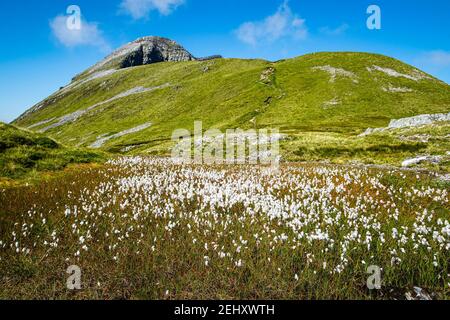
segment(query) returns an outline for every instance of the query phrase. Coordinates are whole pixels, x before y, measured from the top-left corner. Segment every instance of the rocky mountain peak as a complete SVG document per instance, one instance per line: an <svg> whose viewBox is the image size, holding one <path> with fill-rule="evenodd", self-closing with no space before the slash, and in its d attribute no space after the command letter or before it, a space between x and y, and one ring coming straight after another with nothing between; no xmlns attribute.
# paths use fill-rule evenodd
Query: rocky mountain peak
<svg viewBox="0 0 450 320"><path fill-rule="evenodd" d="M189 52L175 41L166 38L154 36L149 36L140 38L129 43L116 50L111 54L91 68L87 73L91 73L110 68L126 68L130 67L150 64L154 63L170 61L175 62L183 61L204 60L208 58L196 58ZM218 58L221 56L212 56L210 58Z"/></svg>
<svg viewBox="0 0 450 320"><path fill-rule="evenodd" d="M195 60L192 54L191 54L176 42L169 39L158 37L144 37L138 39L127 45L123 48L127 53L122 60L120 66L121 68L125 68L134 66L145 65L159 62L170 61L188 61Z"/></svg>

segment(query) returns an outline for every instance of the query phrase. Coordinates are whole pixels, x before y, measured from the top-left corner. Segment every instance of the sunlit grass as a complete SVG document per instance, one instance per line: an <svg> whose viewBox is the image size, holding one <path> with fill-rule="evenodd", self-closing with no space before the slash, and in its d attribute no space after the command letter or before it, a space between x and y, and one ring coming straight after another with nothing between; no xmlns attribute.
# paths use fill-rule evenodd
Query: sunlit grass
<svg viewBox="0 0 450 320"><path fill-rule="evenodd" d="M450 293L449 261L450 255L449 190L434 184L432 176L403 171L344 167L329 165L282 165L279 170L258 166L180 166L163 159L127 158L113 161L103 168L87 168L82 172L69 172L59 181L51 180L35 186L0 190L0 298L69 298L232 299L316 299L391 298L393 290L402 294L417 285L440 298L448 298ZM74 293L65 289L67 267L74 264L82 268L83 290ZM379 265L383 270L383 287L381 291L369 291L366 286L368 265Z"/></svg>

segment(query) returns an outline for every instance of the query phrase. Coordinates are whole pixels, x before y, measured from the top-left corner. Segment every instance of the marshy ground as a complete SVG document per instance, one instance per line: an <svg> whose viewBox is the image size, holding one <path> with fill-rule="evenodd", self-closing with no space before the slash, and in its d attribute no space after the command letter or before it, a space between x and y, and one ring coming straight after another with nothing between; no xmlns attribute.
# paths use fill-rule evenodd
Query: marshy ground
<svg viewBox="0 0 450 320"><path fill-rule="evenodd" d="M63 299L355 299L402 298L416 286L422 288L434 298L445 299L450 298L450 204L448 183L436 181L432 175L403 170L312 164L282 164L279 169L261 166L224 166L178 165L164 159L129 157L109 161L105 166L70 172L59 178L34 185L0 190L0 298ZM82 290L72 292L66 288L67 268L72 265L78 265L82 272ZM370 291L367 287L367 268L372 265L382 269L382 290Z"/></svg>

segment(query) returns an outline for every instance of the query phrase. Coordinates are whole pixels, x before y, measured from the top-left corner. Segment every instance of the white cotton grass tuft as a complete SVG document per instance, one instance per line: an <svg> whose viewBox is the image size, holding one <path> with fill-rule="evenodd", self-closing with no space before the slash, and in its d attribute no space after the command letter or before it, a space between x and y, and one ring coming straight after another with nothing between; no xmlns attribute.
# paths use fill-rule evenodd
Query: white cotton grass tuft
<svg viewBox="0 0 450 320"><path fill-rule="evenodd" d="M56 204L52 210L31 204L11 230L0 239L0 250L9 254L31 256L61 252L64 261L82 261L97 254L99 250L112 264L122 265L132 254L141 257L162 258L169 245L178 246L191 253L189 263L207 273L220 268L226 272L244 272L255 265L254 251L262 258L257 262L278 276L297 282L309 275L346 274L358 270L365 273L365 269L383 257L383 267L397 270L410 260L410 256L422 255L421 263L425 263L437 274L443 274L442 285L450 279L443 271L450 252L450 224L448 216L433 208L449 206L449 190L433 185L403 183L401 188L388 183L387 175L401 181L407 179L406 173L394 170L378 171L362 167L282 165L278 170L269 171L259 166L213 166L179 165L168 160L139 157L127 157L111 160L101 172L101 179L80 188L68 188L65 203ZM295 259L295 269L280 260L280 252L286 260ZM41 237L35 238L34 233L46 231Z"/></svg>

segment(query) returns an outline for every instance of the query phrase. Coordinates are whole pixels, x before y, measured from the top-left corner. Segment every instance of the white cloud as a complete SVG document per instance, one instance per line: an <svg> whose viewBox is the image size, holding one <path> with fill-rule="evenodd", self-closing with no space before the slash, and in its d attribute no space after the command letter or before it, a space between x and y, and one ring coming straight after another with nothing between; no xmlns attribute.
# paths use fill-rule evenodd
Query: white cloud
<svg viewBox="0 0 450 320"><path fill-rule="evenodd" d="M159 11L160 14L164 15L168 15L172 13L177 7L183 4L186 0L122 0L120 7L123 11L127 13L133 17L133 19L137 19L146 18L150 12L154 10Z"/></svg>
<svg viewBox="0 0 450 320"><path fill-rule="evenodd" d="M431 64L438 66L450 66L450 52L442 51L443 50L438 50L436 51L432 51L425 54L423 60L427 61Z"/></svg>
<svg viewBox="0 0 450 320"><path fill-rule="evenodd" d="M268 17L261 21L243 23L236 32L238 38L243 42L254 46L262 41L272 42L284 37L291 37L295 39L304 39L308 36L308 31L304 20L294 14L288 4L286 0L278 9L276 13Z"/></svg>
<svg viewBox="0 0 450 320"><path fill-rule="evenodd" d="M332 36L336 36L344 34L349 28L349 25L344 23L344 24L341 25L334 29L333 29L329 27L324 27L320 29L320 32L324 34Z"/></svg>
<svg viewBox="0 0 450 320"><path fill-rule="evenodd" d="M59 15L50 21L50 26L53 34L58 41L62 44L67 47L73 47L87 45L99 47L103 50L107 51L109 50L109 46L103 36L101 31L98 27L98 24L93 22L89 22L82 20L80 29L69 29L67 25L67 16Z"/></svg>

